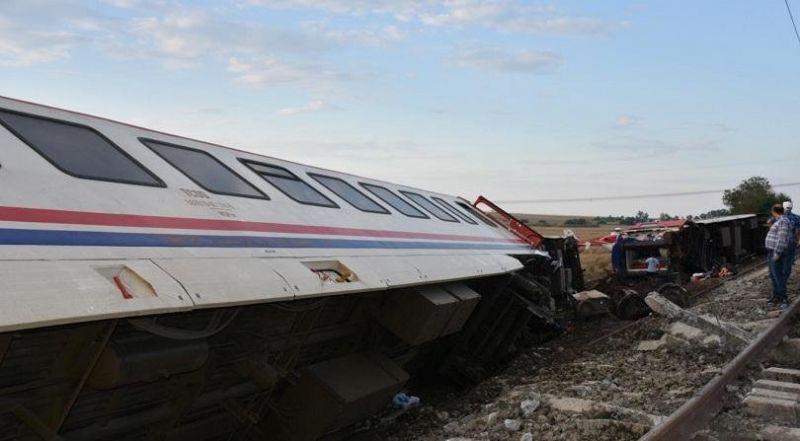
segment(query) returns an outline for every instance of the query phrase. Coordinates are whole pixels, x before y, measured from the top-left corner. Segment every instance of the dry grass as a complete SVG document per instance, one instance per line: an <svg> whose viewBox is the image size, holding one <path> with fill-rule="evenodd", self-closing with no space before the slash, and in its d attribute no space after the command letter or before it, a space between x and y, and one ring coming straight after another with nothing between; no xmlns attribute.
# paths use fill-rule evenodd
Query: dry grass
<svg viewBox="0 0 800 441"><path fill-rule="evenodd" d="M580 257L581 265L584 271L585 282L589 283L607 278L612 274L611 253L607 248L600 246L593 246L581 252Z"/></svg>
<svg viewBox="0 0 800 441"><path fill-rule="evenodd" d="M541 234L547 236L562 236L565 229L571 230L579 240L589 240L605 236L615 229L612 227L573 227L569 226L565 227L561 226L555 227L542 227L533 225L532 228Z"/></svg>
<svg viewBox="0 0 800 441"><path fill-rule="evenodd" d="M612 232L617 225L581 226L565 226L563 223L570 219L586 219L587 223L593 224L592 216L560 215L521 214L515 212L514 216L523 221L526 221L529 226L541 234L548 236L562 236L565 229L572 230L580 240L588 240L604 236Z"/></svg>
<svg viewBox="0 0 800 441"><path fill-rule="evenodd" d="M537 226L542 221L543 221L552 226L559 226L569 219L586 219L587 222L592 222L592 216L566 215L549 215L537 214L513 213L512 214L519 219L528 221L530 225Z"/></svg>

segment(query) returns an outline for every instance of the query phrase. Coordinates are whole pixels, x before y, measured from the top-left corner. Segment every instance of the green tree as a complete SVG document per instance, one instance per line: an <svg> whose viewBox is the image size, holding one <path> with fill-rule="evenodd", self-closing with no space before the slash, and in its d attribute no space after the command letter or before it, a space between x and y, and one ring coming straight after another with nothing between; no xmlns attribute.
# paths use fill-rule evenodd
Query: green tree
<svg viewBox="0 0 800 441"><path fill-rule="evenodd" d="M661 213L659 216L659 220L663 221L672 220L673 218L673 216L672 216L667 213Z"/></svg>
<svg viewBox="0 0 800 441"><path fill-rule="evenodd" d="M650 218L649 214L646 212L639 210L635 216L635 218L636 222L643 223L649 222Z"/></svg>
<svg viewBox="0 0 800 441"><path fill-rule="evenodd" d="M771 206L777 203L790 200L789 196L783 193L776 193L767 179L763 177L755 176L742 181L736 188L725 190L722 198L723 202L729 209L732 214L740 214L763 213L769 212Z"/></svg>
<svg viewBox="0 0 800 441"><path fill-rule="evenodd" d="M588 221L584 218L571 218L573 219L568 219L564 222L564 226L586 226Z"/></svg>

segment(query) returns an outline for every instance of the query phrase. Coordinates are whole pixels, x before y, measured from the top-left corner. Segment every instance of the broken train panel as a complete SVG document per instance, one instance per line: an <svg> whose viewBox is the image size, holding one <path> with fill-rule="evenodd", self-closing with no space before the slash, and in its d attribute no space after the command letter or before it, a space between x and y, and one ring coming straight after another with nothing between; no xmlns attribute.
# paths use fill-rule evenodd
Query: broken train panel
<svg viewBox="0 0 800 441"><path fill-rule="evenodd" d="M553 326L554 290L565 293L566 281L548 285L558 265L539 262L548 272L531 267L531 260L549 258L473 211L467 202L456 197L289 162L80 114L0 97L0 323L0 440L64 439L69 440L190 440L271 439L312 440L362 419L382 408L418 368L436 360L455 376L472 380L490 371L539 326Z"/></svg>

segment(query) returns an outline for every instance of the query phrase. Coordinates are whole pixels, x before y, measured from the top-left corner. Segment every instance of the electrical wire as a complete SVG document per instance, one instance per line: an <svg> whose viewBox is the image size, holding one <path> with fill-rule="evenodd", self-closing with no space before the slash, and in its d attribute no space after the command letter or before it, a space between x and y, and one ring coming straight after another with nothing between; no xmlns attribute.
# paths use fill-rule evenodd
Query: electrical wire
<svg viewBox="0 0 800 441"><path fill-rule="evenodd" d="M524 200L499 200L495 203L511 204L534 203L551 203L574 202L592 202L599 201L620 200L637 199L688 196L723 193L726 190L700 190L698 191L674 192L667 193L647 194L626 195L571 198L532 199ZM773 184L772 188L779 187L800 186L800 182Z"/></svg>
<svg viewBox="0 0 800 441"><path fill-rule="evenodd" d="M800 45L800 34L798 31L797 25L793 16L788 0L784 0L790 19L793 26L794 32L799 45Z"/></svg>
<svg viewBox="0 0 800 441"><path fill-rule="evenodd" d="M143 331L162 337L175 340L193 340L207 338L212 336L224 330L237 316L241 309L241 307L230 311L225 311L221 310L214 313L205 328L201 330L192 330L170 327L157 323L154 319L148 318L142 318L128 319L129 323L136 328Z"/></svg>

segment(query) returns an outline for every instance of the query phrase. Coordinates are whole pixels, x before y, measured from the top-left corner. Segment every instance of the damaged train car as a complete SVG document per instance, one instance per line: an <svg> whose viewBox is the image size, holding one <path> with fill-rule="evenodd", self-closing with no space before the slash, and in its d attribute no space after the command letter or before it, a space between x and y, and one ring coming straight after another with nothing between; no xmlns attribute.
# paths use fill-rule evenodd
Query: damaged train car
<svg viewBox="0 0 800 441"><path fill-rule="evenodd" d="M556 305L570 306L570 294L581 285L577 248L527 232L523 236L499 225L466 201L453 196L312 167L73 112L0 97L0 425L0 440L272 440L311 441L350 426L386 406L412 375L437 370L460 381L475 381L504 360L533 335L557 329Z"/></svg>
<svg viewBox="0 0 800 441"><path fill-rule="evenodd" d="M723 266L734 267L751 259L762 251L764 229L755 214L745 214L693 221L681 219L638 224L624 232L623 253L623 277L634 277L644 275L646 267L645 260L652 256L659 258L661 264L659 271L665 280L672 280L676 282L686 282L693 273L704 273Z"/></svg>

